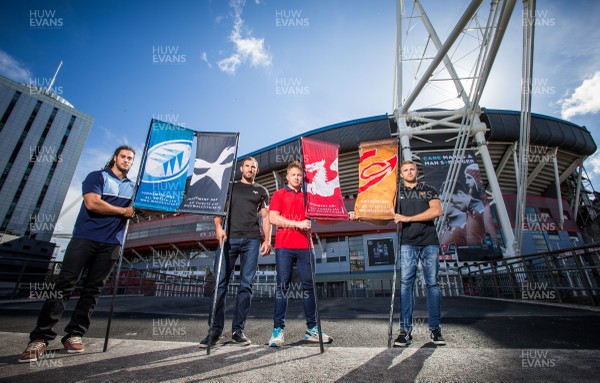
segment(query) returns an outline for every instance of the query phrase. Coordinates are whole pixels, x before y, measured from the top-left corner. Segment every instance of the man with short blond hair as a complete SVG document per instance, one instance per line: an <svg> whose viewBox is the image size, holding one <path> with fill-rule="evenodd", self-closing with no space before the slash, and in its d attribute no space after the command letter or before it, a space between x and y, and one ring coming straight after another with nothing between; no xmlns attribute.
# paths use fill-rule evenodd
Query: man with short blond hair
<svg viewBox="0 0 600 383"><path fill-rule="evenodd" d="M305 210L304 193L302 189L303 173L302 167L298 161L294 161L288 164L286 175L287 185L274 193L269 208L269 214L271 223L277 226L275 246L277 276L274 313L274 327L268 344L272 347L281 347L285 342L284 333L286 312L288 305L288 296L294 263L300 276L302 290L302 298L307 328L303 339L309 342L319 342L319 336L316 315L316 308L315 293L313 287L313 277L311 269L311 248L309 244L311 221L306 218ZM322 339L324 343L331 343L333 339L322 331Z"/></svg>
<svg viewBox="0 0 600 383"><path fill-rule="evenodd" d="M435 188L418 181L418 172L416 164L411 161L404 161L400 168L400 176L402 180L399 186L398 199L399 213L395 214L394 222L403 224L401 249L400 248L401 288L401 309L400 334L394 342L394 346L404 347L411 343L414 302L414 287L418 263L421 262L427 293L427 299L429 318L428 324L433 343L437 345L444 345L445 341L441 333L440 323L441 311L441 297L438 280L439 264L439 243L437 233L435 228L434 219L442 215L441 201Z"/></svg>

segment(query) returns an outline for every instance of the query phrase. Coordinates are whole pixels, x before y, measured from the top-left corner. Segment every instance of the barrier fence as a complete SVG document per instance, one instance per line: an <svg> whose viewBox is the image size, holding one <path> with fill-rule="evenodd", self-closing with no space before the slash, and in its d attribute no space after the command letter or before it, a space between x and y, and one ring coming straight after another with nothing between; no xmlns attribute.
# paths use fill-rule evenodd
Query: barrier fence
<svg viewBox="0 0 600 383"><path fill-rule="evenodd" d="M496 261L464 264L453 268L445 268L440 274L440 288L443 296L459 296L464 295L538 301L546 301L598 305L600 301L600 243L580 247L501 259ZM117 291L119 295L129 294L151 296L209 297L213 288L212 274L192 275L183 270L178 273L130 268L121 271ZM61 261L53 261L0 256L0 296L5 299L28 298L38 300L44 298L43 291L50 291L61 267ZM348 274L333 281L320 281L317 274L317 296L322 299L331 298L362 298L391 296L391 271L389 277L385 272L379 277L358 280L356 275ZM274 299L276 289L275 274L256 275L253 287L254 299ZM427 292L421 275L416 281L414 292L417 297L425 297ZM228 296L235 297L239 284L239 275L234 272L228 290ZM292 280L289 297L302 296L300 282ZM111 276L104 287L103 294L111 294L115 279ZM400 283L396 283L396 295L399 296ZM78 295L81 283L73 295Z"/></svg>

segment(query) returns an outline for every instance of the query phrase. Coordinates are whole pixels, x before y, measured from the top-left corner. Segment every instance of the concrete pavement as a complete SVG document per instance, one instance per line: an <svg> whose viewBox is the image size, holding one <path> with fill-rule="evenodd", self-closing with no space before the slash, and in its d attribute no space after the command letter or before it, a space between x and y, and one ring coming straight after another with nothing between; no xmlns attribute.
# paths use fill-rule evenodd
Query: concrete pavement
<svg viewBox="0 0 600 383"><path fill-rule="evenodd" d="M336 339L321 355L318 345L309 345L301 341L304 326L301 302L290 302L286 332L287 346L276 350L267 346L271 328L272 301L255 301L245 331L254 344L246 348L229 343L230 321L226 322L223 344L207 356L205 351L197 348L198 341L207 334L206 311L210 303L207 299L140 297L117 297L109 350L102 353L103 337L110 300L104 297L98 306L86 341L86 351L81 354L68 354L61 350L59 339L51 343L46 357L33 364L16 364L16 355L23 350L41 302L0 303L0 334L2 341L0 356L0 382L197 382L201 381L238 382L319 382L510 381L597 381L597 367L600 363L600 331L596 329L600 314L597 309L462 297L445 298L443 310L443 331L449 345L435 347L428 339L425 302L418 299L415 314L415 341L410 347L386 349L389 300L385 298L319 300L323 328ZM63 319L55 329L61 330L68 321ZM69 302L68 311L76 302Z"/></svg>

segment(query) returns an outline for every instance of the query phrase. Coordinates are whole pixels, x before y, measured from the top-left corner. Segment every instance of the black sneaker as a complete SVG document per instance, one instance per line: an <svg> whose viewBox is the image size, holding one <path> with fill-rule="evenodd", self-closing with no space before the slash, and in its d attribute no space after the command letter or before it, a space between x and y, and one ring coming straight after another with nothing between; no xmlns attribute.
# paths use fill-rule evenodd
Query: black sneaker
<svg viewBox="0 0 600 383"><path fill-rule="evenodd" d="M434 344L437 345L444 345L447 343L446 342L442 335L441 330L437 329L439 330L435 330L431 331L431 333L430 337L432 338Z"/></svg>
<svg viewBox="0 0 600 383"><path fill-rule="evenodd" d="M411 342L413 338L410 332L404 331L406 330L401 330L399 335L395 341L394 342L394 347L405 347L411 344L413 342Z"/></svg>
<svg viewBox="0 0 600 383"><path fill-rule="evenodd" d="M242 346L247 346L251 344L251 342L249 338L241 331L237 331L232 334L232 342L236 343Z"/></svg>
<svg viewBox="0 0 600 383"><path fill-rule="evenodd" d="M211 349L220 345L219 341L221 338L221 334L215 333L213 333L212 336L211 345ZM209 338L209 334L200 342L199 347L200 348L207 348L208 346Z"/></svg>

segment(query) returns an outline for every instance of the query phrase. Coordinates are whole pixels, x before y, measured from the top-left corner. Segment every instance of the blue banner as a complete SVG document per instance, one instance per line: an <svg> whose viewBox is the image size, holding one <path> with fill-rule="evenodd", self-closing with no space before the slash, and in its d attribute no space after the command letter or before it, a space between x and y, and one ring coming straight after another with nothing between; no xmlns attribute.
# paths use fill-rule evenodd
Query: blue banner
<svg viewBox="0 0 600 383"><path fill-rule="evenodd" d="M197 136L197 150L193 173L190 179L185 198L178 211L188 213L218 215L225 215L227 198L233 176L234 164L237 155L238 133L200 132Z"/></svg>
<svg viewBox="0 0 600 383"><path fill-rule="evenodd" d="M151 123L149 140L143 158L140 180L134 203L135 208L169 212L175 212L182 202L185 193L186 181L190 160L194 135L194 131L176 125L153 119Z"/></svg>

